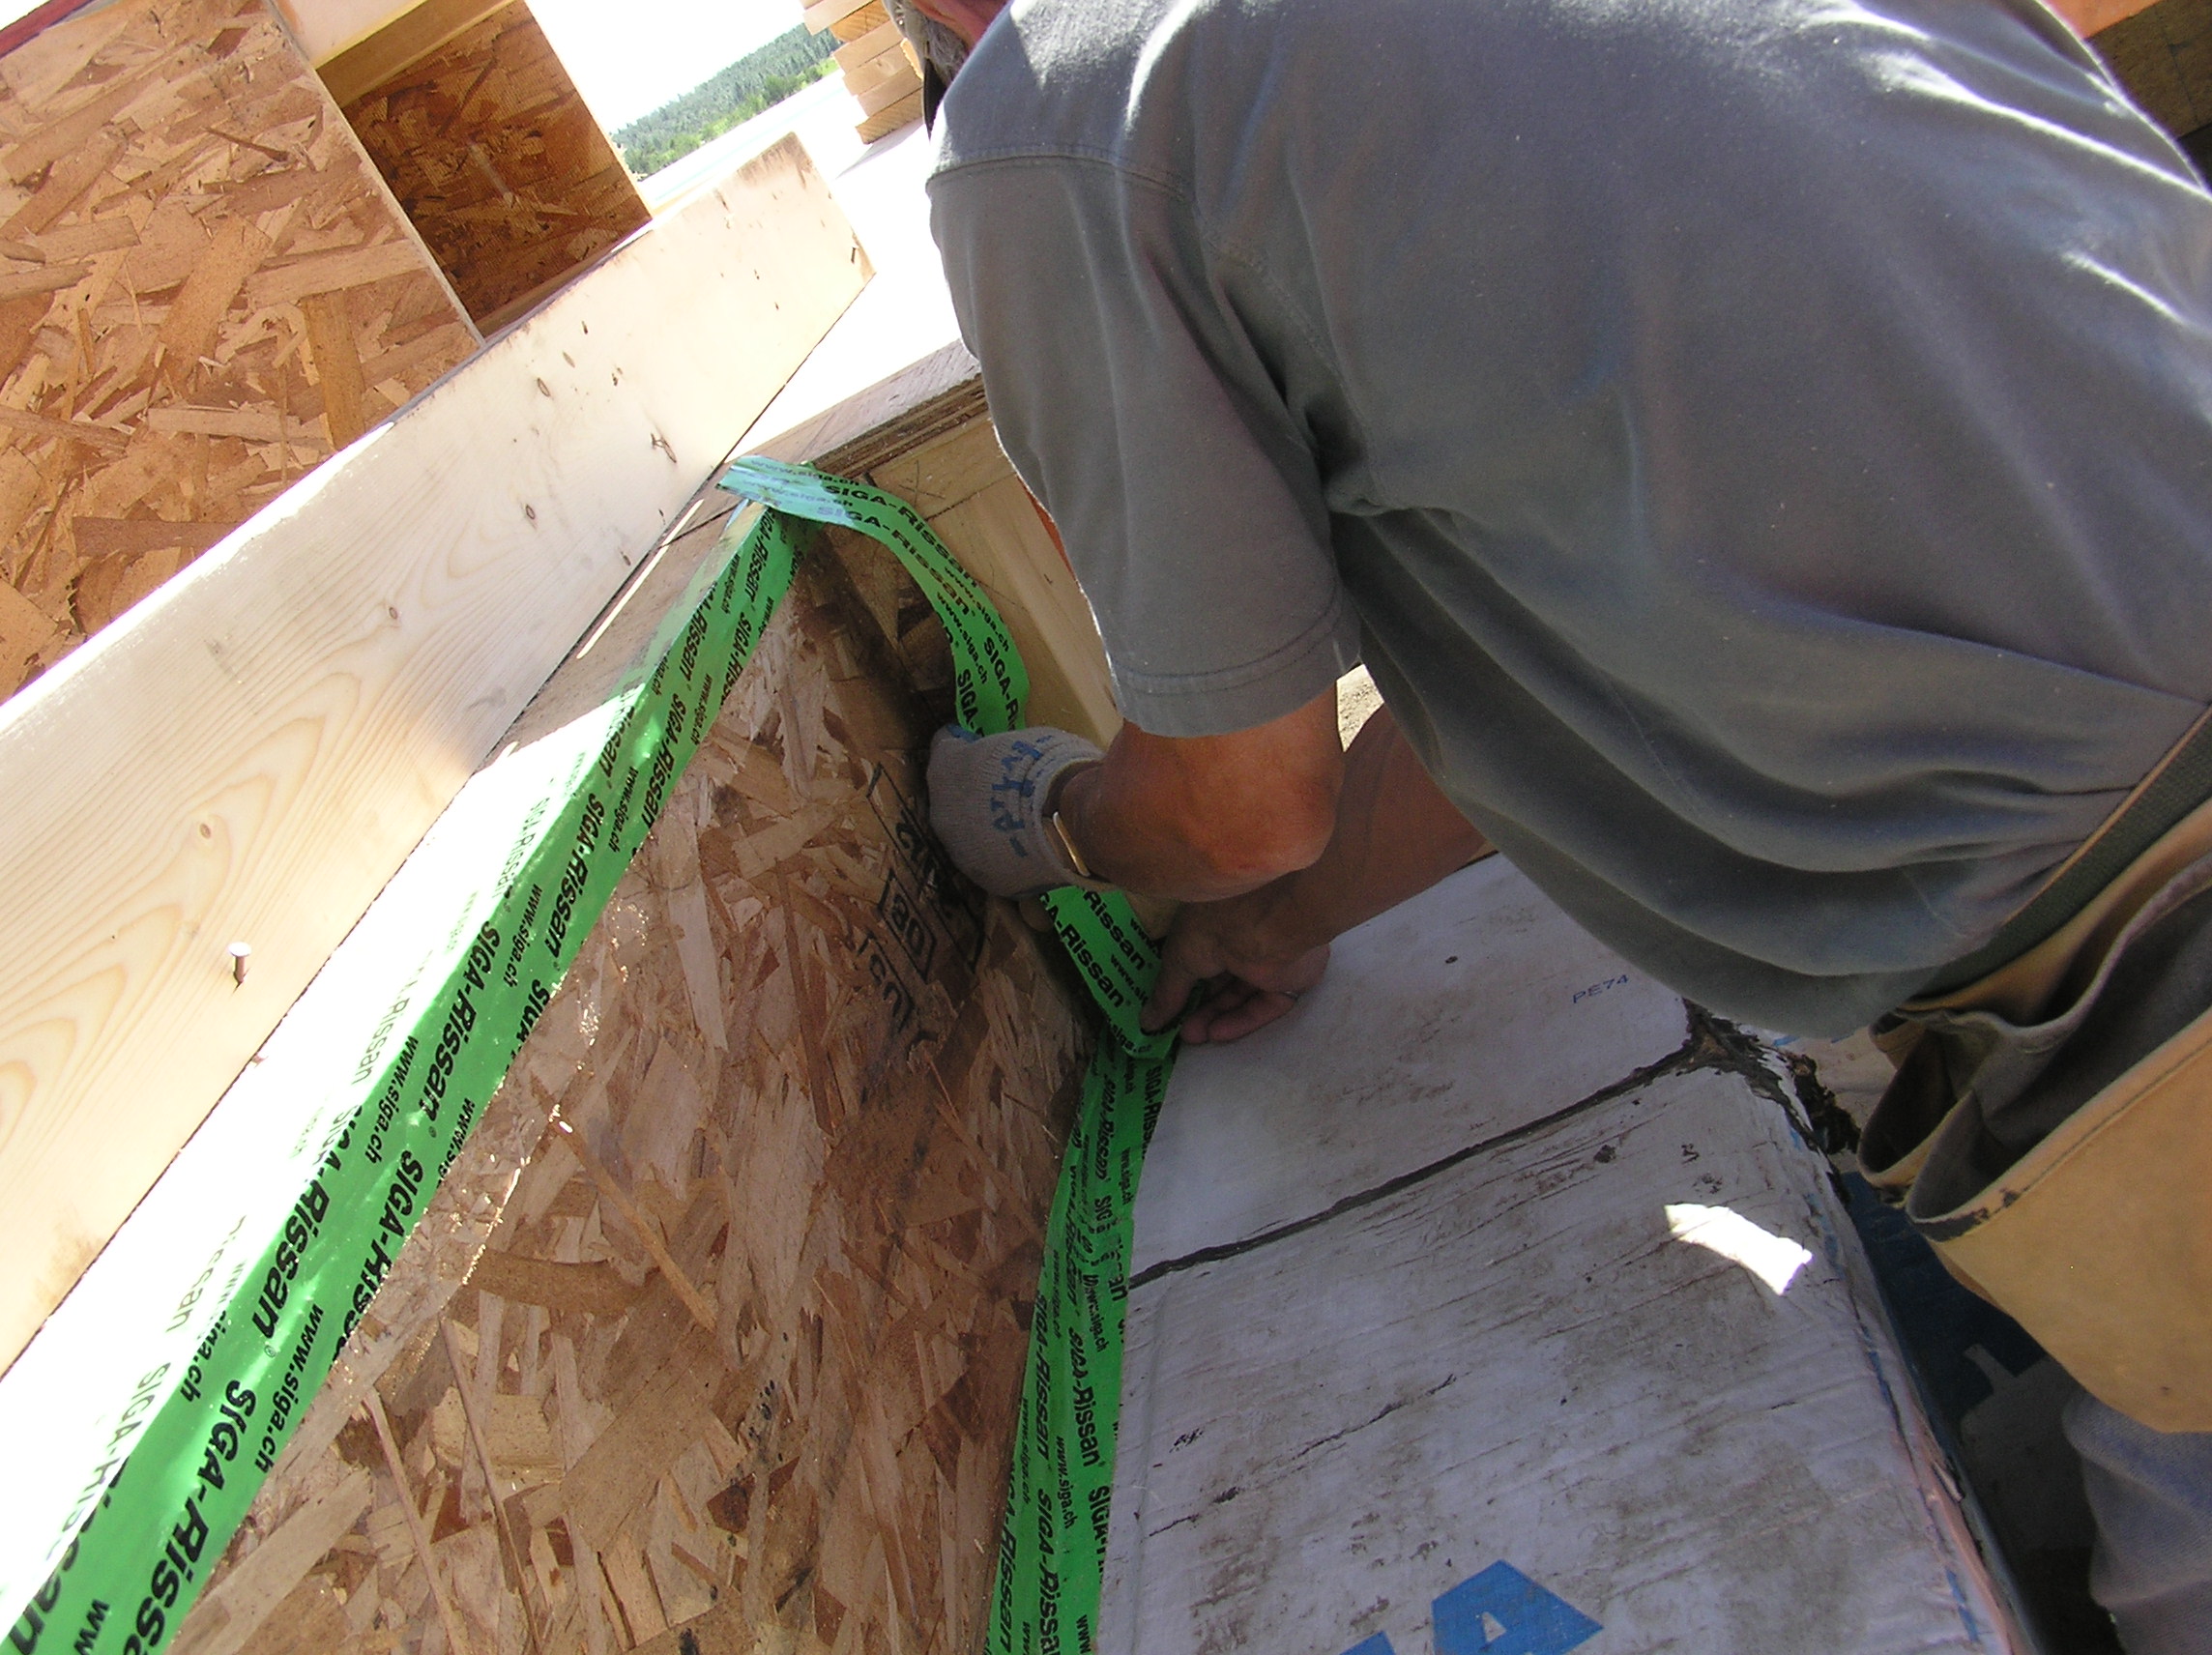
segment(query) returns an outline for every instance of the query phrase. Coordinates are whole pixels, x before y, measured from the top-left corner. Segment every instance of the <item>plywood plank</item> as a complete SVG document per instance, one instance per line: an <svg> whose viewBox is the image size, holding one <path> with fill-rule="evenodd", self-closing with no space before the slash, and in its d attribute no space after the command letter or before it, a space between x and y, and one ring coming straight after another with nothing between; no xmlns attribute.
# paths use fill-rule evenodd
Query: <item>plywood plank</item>
<svg viewBox="0 0 2212 1655"><path fill-rule="evenodd" d="M318 1555L259 1562L384 1461L361 1407L373 1394L402 1449L411 1497L431 1509L432 1564L470 1649L718 1651L967 1650L982 1620L1040 1229L1088 1038L1079 993L1009 909L943 881L915 825L922 746L947 706L944 661L886 650L853 582L881 548L817 549L480 1128L478 1141L359 1329L350 1366L318 1399L178 1644L191 1655L218 1655L275 1593L301 1612L344 1596L351 1651L410 1646L439 1624L393 1479ZM305 1614L258 1618L255 1655L325 1655L329 1633ZM590 692L570 663L512 737L524 740ZM489 1214L466 1290L453 1291L473 1250L440 1214ZM671 1266L703 1291L714 1313L704 1329L672 1285ZM709 518L669 551L673 560L719 527ZM927 608L910 585L896 606Z"/></svg>
<svg viewBox="0 0 2212 1655"><path fill-rule="evenodd" d="M12 1361L621 579L859 285L859 250L802 153L789 140L635 242L317 479L315 487L254 521L128 622L0 711L0 1225L13 1263L0 1285L0 1359ZM235 940L253 946L249 975L237 985L224 948Z"/></svg>
<svg viewBox="0 0 2212 1655"><path fill-rule="evenodd" d="M523 0L514 0L346 102L344 113L474 318L488 329L592 263L650 217L633 184Z"/></svg>
<svg viewBox="0 0 2212 1655"><path fill-rule="evenodd" d="M125 0L56 24L0 62L0 583L45 617L45 630L0 629L0 697L58 661L298 479L479 347L475 331L314 76L259 0ZM388 364L372 378L350 372L348 359Z"/></svg>

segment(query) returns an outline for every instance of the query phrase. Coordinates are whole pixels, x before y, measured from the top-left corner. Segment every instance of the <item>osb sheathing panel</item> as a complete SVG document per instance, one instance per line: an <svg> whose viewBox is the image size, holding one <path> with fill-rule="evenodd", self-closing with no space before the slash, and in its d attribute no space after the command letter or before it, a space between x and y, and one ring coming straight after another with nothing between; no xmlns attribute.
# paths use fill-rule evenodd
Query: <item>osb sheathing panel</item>
<svg viewBox="0 0 2212 1655"><path fill-rule="evenodd" d="M0 697L69 652L324 458L474 351L475 337L317 81L259 0L120 0L48 29L0 62Z"/></svg>
<svg viewBox="0 0 2212 1655"><path fill-rule="evenodd" d="M917 750L949 705L943 633L911 585L884 581L884 553L847 541L814 558L316 1405L176 1647L188 1655L414 1651L653 1651L656 1655L971 1651L979 1644L1039 1237L1088 1037L1075 988L1011 909L952 890L916 816ZM870 581L861 602L838 558Z"/></svg>
<svg viewBox="0 0 2212 1655"><path fill-rule="evenodd" d="M522 0L513 1L379 87L347 103L346 115L474 317L488 327L597 258L650 217L634 186Z"/></svg>
<svg viewBox="0 0 2212 1655"><path fill-rule="evenodd" d="M2105 28L2092 38L2091 44L2136 102L2175 136L2187 136L2212 122L2212 0L2163 0Z"/></svg>

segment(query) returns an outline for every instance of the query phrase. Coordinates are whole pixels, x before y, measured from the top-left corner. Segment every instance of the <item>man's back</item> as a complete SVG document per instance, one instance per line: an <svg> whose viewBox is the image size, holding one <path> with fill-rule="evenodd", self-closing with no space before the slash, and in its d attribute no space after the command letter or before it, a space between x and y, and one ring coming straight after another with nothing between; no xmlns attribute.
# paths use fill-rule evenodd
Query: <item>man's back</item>
<svg viewBox="0 0 2212 1655"><path fill-rule="evenodd" d="M2212 200L2052 15L1996 0L1710 5L1688 0L1253 0L1168 7L1030 0L989 32L946 103L938 235L1007 449L1061 523L1106 636L1125 711L1165 736L1242 728L1310 699L1359 644L1431 769L1467 813L1585 922L1644 966L1725 1006L1812 1028L1863 1022L1990 932L2212 701L2203 597L2212 585Z"/></svg>

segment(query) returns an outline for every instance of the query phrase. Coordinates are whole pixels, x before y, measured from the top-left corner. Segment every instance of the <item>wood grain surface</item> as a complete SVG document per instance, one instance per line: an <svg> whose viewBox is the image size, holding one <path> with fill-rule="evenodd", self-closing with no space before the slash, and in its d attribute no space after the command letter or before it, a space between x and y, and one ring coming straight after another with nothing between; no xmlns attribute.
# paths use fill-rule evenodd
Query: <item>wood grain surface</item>
<svg viewBox="0 0 2212 1655"><path fill-rule="evenodd" d="M259 0L121 0L49 28L0 63L0 697L55 663L321 462L476 350L479 337L314 75Z"/></svg>
<svg viewBox="0 0 2212 1655"><path fill-rule="evenodd" d="M0 1278L0 1362L12 1362L522 707L861 282L858 246L795 140L787 140L631 244L226 544L0 712L0 1233L12 1265ZM250 973L234 983L227 944L250 944Z"/></svg>
<svg viewBox="0 0 2212 1655"><path fill-rule="evenodd" d="M491 331L601 255L650 217L631 181L523 0L513 0L348 103L344 112L477 323Z"/></svg>

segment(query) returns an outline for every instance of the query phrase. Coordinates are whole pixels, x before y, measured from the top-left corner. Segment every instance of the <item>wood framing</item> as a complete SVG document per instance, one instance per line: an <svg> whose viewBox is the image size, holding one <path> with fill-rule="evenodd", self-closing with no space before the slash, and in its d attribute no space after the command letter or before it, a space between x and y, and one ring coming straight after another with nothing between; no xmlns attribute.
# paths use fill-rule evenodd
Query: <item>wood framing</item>
<svg viewBox="0 0 2212 1655"><path fill-rule="evenodd" d="M12 1265L0 1283L0 1362L13 1361L629 569L861 284L865 262L796 140L786 140L642 236L223 545L1 711L0 719L0 1229ZM225 949L236 941L253 949L242 983Z"/></svg>
<svg viewBox="0 0 2212 1655"><path fill-rule="evenodd" d="M484 1120L175 1646L187 1655L364 1653L438 1629L472 1651L970 1651L980 1638L1042 1225L1088 1038L1081 991L1013 911L946 878L918 820L920 752L949 708L949 657L924 599L879 546L819 545ZM566 667L512 739L566 717L571 671ZM664 554L680 566L721 530L714 511ZM428 1510L419 1548L405 1514ZM650 621L664 597L627 604Z"/></svg>
<svg viewBox="0 0 2212 1655"><path fill-rule="evenodd" d="M921 118L920 67L881 0L821 0L802 9L803 21L813 33L829 29L842 44L834 52L846 90L853 96L862 117L856 130L862 142L870 142Z"/></svg>
<svg viewBox="0 0 2212 1655"><path fill-rule="evenodd" d="M655 1655L893 1649L966 1655L979 1644L1039 1239L1090 1018L1053 944L944 871L918 818L920 753L951 705L946 638L921 595L882 547L827 533L416 1239L409 1244L177 1645L187 1655L349 1655L443 1635L477 1652L649 1649ZM1108 738L1116 721L1096 636L1046 528L996 445L973 361L956 344L875 350L888 314L916 315L914 296L887 278L881 302L841 322L742 446L869 479L914 503L998 602L1031 670L1034 712ZM700 510L592 646L602 678L718 530L718 511ZM501 748L561 724L595 692L571 660ZM409 1532L406 1510L426 1510L426 1559ZM371 1422L390 1419L396 1471Z"/></svg>
<svg viewBox="0 0 2212 1655"><path fill-rule="evenodd" d="M502 8L508 0L425 0L315 67L334 98L343 106L397 75Z"/></svg>
<svg viewBox="0 0 2212 1655"><path fill-rule="evenodd" d="M510 1L409 62L401 71L348 98L344 113L475 320L488 332L509 321L584 269L650 217L634 185L523 0ZM393 27L411 25L418 12Z"/></svg>
<svg viewBox="0 0 2212 1655"><path fill-rule="evenodd" d="M259 0L122 0L51 26L0 62L0 697L68 653L314 467L475 351L480 338L320 85Z"/></svg>

